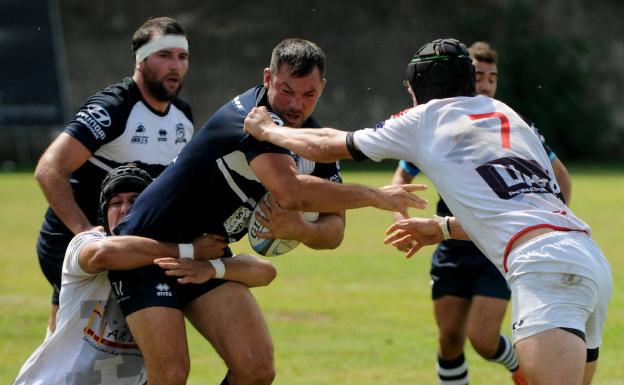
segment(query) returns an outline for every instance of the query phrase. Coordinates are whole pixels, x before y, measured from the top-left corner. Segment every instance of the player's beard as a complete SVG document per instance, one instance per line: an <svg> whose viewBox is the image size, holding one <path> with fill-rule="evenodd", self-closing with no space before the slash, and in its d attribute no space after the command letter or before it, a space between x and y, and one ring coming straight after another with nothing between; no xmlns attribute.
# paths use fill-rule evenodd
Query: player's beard
<svg viewBox="0 0 624 385"><path fill-rule="evenodd" d="M168 74L162 77L162 79L158 79L155 71L149 70L147 66L143 72L143 77L144 83L149 93L155 98L160 101L168 102L172 100L177 97L181 90L183 86L183 78L179 77L179 83L176 89L171 91L166 88L163 83L170 75Z"/></svg>

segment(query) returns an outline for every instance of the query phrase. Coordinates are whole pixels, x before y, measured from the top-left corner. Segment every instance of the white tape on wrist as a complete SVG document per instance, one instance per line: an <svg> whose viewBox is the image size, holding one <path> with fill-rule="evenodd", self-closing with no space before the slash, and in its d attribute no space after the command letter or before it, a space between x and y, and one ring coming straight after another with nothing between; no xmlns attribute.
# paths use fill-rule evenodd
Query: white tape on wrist
<svg viewBox="0 0 624 385"><path fill-rule="evenodd" d="M449 230L449 223L448 225L449 217L447 216L444 217L435 215L433 217L437 222L441 231L442 231L443 239L447 240L451 238Z"/></svg>
<svg viewBox="0 0 624 385"><path fill-rule="evenodd" d="M179 258L188 259L194 259L194 248L192 244L178 244L179 252Z"/></svg>
<svg viewBox="0 0 624 385"><path fill-rule="evenodd" d="M215 274L214 278L221 279L224 277L225 273L225 266L221 258L217 258L219 259L213 259L207 260L211 263L215 270Z"/></svg>

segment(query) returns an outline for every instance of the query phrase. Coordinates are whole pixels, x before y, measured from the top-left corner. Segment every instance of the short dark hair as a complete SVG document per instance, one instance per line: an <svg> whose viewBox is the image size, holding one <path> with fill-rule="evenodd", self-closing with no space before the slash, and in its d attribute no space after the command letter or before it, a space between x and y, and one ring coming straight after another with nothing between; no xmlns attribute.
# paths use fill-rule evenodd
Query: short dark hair
<svg viewBox="0 0 624 385"><path fill-rule="evenodd" d="M169 17L160 17L156 18L150 18L136 30L132 38L132 51L134 55L140 47L152 40L155 32L159 32L163 35L180 35L184 36L188 39L185 31L181 25L175 20Z"/></svg>
<svg viewBox="0 0 624 385"><path fill-rule="evenodd" d="M497 63L498 56L497 51L492 48L489 43L482 41L475 41L468 49L471 57L479 62L483 62L493 64Z"/></svg>
<svg viewBox="0 0 624 385"><path fill-rule="evenodd" d="M276 73L283 64L287 64L290 68L290 74L296 77L300 77L305 76L311 73L315 67L318 67L321 77L324 77L326 61L325 55L321 48L314 43L300 38L290 38L284 40L277 44L273 50L270 65L271 73Z"/></svg>

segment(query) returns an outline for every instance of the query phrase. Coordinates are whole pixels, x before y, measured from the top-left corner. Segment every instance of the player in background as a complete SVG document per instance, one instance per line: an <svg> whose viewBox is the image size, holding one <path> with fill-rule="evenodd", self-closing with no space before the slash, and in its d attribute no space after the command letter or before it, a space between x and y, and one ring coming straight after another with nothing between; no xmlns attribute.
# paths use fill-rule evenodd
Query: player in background
<svg viewBox="0 0 624 385"><path fill-rule="evenodd" d="M187 71L189 54L187 37L184 30L176 20L166 17L147 20L132 36L132 50L135 58L134 75L106 88L87 99L61 134L53 141L40 158L35 171L35 176L49 204L36 245L40 265L46 278L53 287L52 306L48 322L48 333L55 329L55 317L58 307L62 262L67 246L74 235L94 227L98 218L98 199L102 180L110 169L133 161L155 178L179 152L190 139L194 131L193 120L190 107L177 97L182 87Z"/></svg>
<svg viewBox="0 0 624 385"><path fill-rule="evenodd" d="M112 170L103 182L100 204L100 209L103 227L97 227L78 234L71 240L64 260L57 328L30 357L23 366L13 385L27 385L37 383L52 385L92 385L144 384L147 378L143 359L117 304L107 277L107 269L129 269L157 263L184 282L203 282L214 277L217 272L215 265L222 264L225 269L224 278L240 282L251 287L269 284L276 274L270 262L248 255L240 255L233 258L222 258L226 244L221 236L203 235L193 241L190 246L159 242L146 238L127 236L111 236L110 232L127 213L136 198L152 180L146 172L136 167L122 166ZM194 259L182 259L180 251L187 249ZM171 256L164 259L157 256Z"/></svg>
<svg viewBox="0 0 624 385"><path fill-rule="evenodd" d="M411 194L418 186L392 186L380 189L338 183L342 180L336 163L315 163L272 145L260 142L242 131L243 122L248 112L258 105L269 108L275 121L298 127L319 127L311 115L325 85L325 54L315 43L300 39L285 39L274 48L269 68L264 69L262 86L254 87L229 101L214 114L174 161L137 200L130 214L117 226L116 233L123 235L136 235L173 243L185 243L205 233L222 235L229 244L244 237L255 205L268 190L274 199L273 204L293 211L314 211L322 213L317 222L304 225L300 212L289 216L290 228L303 230L295 238L308 246L321 249L335 248L341 243L344 232L344 209L370 205L393 211L423 206L423 200ZM121 308L146 362L149 384L185 384L189 373L190 362L185 332L185 316L223 358L228 370L222 385L271 384L275 375L272 340L260 308L247 287L233 282L181 285L154 266L126 271L111 271L108 276L113 286L125 288L116 293ZM168 285L167 295L161 295L153 288L164 283Z"/></svg>
<svg viewBox="0 0 624 385"><path fill-rule="evenodd" d="M612 279L609 264L598 246L591 238L591 229L565 205L550 160L534 130L517 113L500 101L475 93L474 68L465 45L454 39L438 39L421 47L408 66L407 77L414 107L386 121L382 127L347 132L328 128L313 130L293 130L275 125L263 108L255 108L246 118L244 129L260 140L265 140L317 161L329 161L346 158L361 160L403 159L417 166L432 182L455 217L413 218L398 221L388 228L385 243L415 242L405 256L410 257L423 246L452 238L472 241L505 276L512 292L512 340L525 377L529 384L570 385L590 384L596 368L602 331L612 288Z"/></svg>
<svg viewBox="0 0 624 385"><path fill-rule="evenodd" d="M519 368L515 352L508 337L501 333L501 327L511 294L505 279L498 270L472 242L449 239L439 243L431 259L432 294L434 313L439 334L436 367L440 385L467 385L469 381L468 365L464 355L464 347L467 337L477 353L486 359L504 365L512 374L512 378L515 383L521 385L526 383ZM484 42L476 42L468 49L475 69L476 83L476 93L494 98L497 88L498 73L497 62L497 52ZM565 167L535 129L551 161L556 178L566 202L569 203L571 192L570 178ZM419 172L418 168L406 161L400 161L392 179L392 184L401 184L410 183ZM443 217L453 215L441 198L437 205L436 215ZM408 251L412 245L408 242L396 245L399 250ZM399 213L394 213L394 220L408 219Z"/></svg>

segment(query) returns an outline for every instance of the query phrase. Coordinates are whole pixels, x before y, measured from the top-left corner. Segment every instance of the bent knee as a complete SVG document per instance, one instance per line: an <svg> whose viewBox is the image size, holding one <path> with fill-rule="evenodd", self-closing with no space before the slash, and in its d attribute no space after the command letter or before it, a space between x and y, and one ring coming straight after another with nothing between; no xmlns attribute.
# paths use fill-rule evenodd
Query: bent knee
<svg viewBox="0 0 624 385"><path fill-rule="evenodd" d="M173 364L161 365L155 368L147 368L148 381L148 385L182 385L186 384L190 370L190 365L187 363L181 362L178 364ZM175 362L179 360L171 360Z"/></svg>
<svg viewBox="0 0 624 385"><path fill-rule="evenodd" d="M238 379L241 384L254 385L268 385L272 383L275 377L275 370L272 355L270 357L266 357L263 359L254 359L245 363L241 363L233 367L229 368L232 374Z"/></svg>

